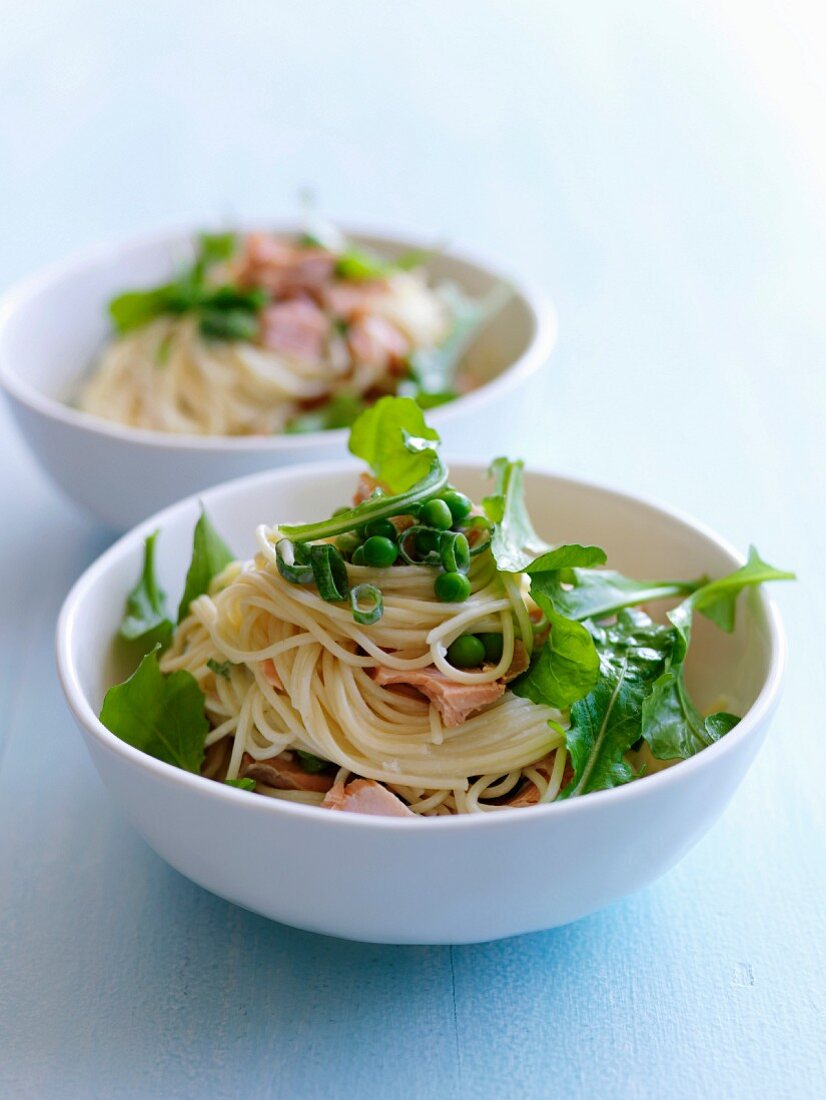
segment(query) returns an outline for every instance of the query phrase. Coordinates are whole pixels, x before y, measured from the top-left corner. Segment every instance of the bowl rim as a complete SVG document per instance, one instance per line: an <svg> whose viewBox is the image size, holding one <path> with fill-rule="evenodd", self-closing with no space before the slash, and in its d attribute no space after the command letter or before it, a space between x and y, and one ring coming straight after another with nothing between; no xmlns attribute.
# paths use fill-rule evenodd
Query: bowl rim
<svg viewBox="0 0 826 1100"><path fill-rule="evenodd" d="M309 459L320 446L346 445L348 429L265 436L206 436L128 427L82 411L38 390L0 354L0 386L12 397L35 412L85 434L101 436L140 447L219 453L305 451ZM526 308L535 330L523 352L487 383L428 413L437 425L487 403L537 372L548 360L556 343L558 327L556 312L548 297L540 290L460 246L442 249L443 256L474 268L488 277L508 283ZM78 250L14 282L0 297L0 338L17 311L55 283L70 277L75 271L141 248L159 248L192 239L202 229L191 222L110 239ZM434 240L415 233L398 234L378 226L343 224L338 226L347 237L403 249L432 249ZM267 219L265 225L276 234L296 232L298 222L287 219ZM244 234L262 225L245 218L233 224L233 229Z"/></svg>
<svg viewBox="0 0 826 1100"><path fill-rule="evenodd" d="M787 657L785 632L777 605L761 586L756 592L764 613L768 633L769 667L754 703L726 736L689 759L637 781L577 798L531 807L529 813L521 808L502 808L493 813L407 818L319 812L319 807L272 798L249 799L248 793L177 768L134 748L103 726L81 687L74 657L74 637L78 607L87 592L120 556L177 513L197 505L202 497L231 497L239 491L303 475L320 478L362 468L357 461L308 463L249 475L216 485L201 494L193 494L163 509L124 534L86 568L67 594L57 621L55 640L58 675L68 705L78 725L106 751L117 753L164 784L181 784L206 797L244 801L252 813L297 815L322 827L376 830L398 829L419 830L504 828L563 815L587 813L610 803L637 798L688 778L692 771L714 766L768 721L779 700ZM714 544L735 562L744 563L746 558L723 537L687 513L642 495L625 492L598 481L577 478L542 467L532 467L529 473L614 497L650 510L690 528ZM478 471L487 465L477 459L455 460L451 467Z"/></svg>

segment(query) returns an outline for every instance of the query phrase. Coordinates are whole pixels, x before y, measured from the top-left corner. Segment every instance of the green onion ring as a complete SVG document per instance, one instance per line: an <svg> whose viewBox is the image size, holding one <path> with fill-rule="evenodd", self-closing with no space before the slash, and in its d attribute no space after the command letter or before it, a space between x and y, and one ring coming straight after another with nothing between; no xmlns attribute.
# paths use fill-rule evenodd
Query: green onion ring
<svg viewBox="0 0 826 1100"><path fill-rule="evenodd" d="M470 567L471 559L470 549L465 534L447 531L443 533L440 541L439 552L442 566L446 572L458 572L463 574L467 573Z"/></svg>
<svg viewBox="0 0 826 1100"><path fill-rule="evenodd" d="M441 557L438 549L431 550L424 557L413 557L407 549L408 540L423 532L428 532L434 536L434 545L438 548L443 531L424 525L415 525L406 529L399 538L399 553L406 564L415 565L437 566L441 564Z"/></svg>
<svg viewBox="0 0 826 1100"><path fill-rule="evenodd" d="M309 548L303 543L294 543L291 539L283 538L276 543L276 560L279 573L288 581L295 584L303 584L310 583L313 579L313 570L309 562Z"/></svg>
<svg viewBox="0 0 826 1100"><path fill-rule="evenodd" d="M350 602L354 621L361 625L371 625L375 623L383 616L383 599L381 591L377 586L367 583L363 583L350 590Z"/></svg>
<svg viewBox="0 0 826 1100"><path fill-rule="evenodd" d="M320 595L326 602L338 602L346 599L349 591L347 568L340 552L333 545L322 543L310 547L310 560L313 576Z"/></svg>

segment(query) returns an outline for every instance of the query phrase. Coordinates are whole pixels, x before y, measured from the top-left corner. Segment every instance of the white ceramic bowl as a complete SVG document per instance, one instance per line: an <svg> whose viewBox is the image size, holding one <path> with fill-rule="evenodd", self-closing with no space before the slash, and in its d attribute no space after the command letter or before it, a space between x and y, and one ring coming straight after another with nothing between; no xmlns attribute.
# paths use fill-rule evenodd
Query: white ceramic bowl
<svg viewBox="0 0 826 1100"><path fill-rule="evenodd" d="M185 436L129 428L80 412L69 404L109 333L105 307L112 296L126 288L149 286L168 279L179 264L192 259L192 230L140 238L87 251L12 288L0 303L0 384L6 391L19 428L43 469L72 499L116 529L123 530L175 500L229 478L299 462L344 457L348 432L341 430L293 435L241 438ZM495 443L524 400L525 383L547 362L555 339L555 319L549 304L502 272L455 254L443 253L429 260L428 269L435 281L451 280L472 297L480 297L503 278L514 287L514 297L486 326L484 335L469 352L469 368L482 383L475 391L427 414L449 447L463 448L468 430ZM354 241L391 257L421 246L421 241L351 232ZM295 231L296 226L279 226L283 232Z"/></svg>
<svg viewBox="0 0 826 1100"><path fill-rule="evenodd" d="M779 695L785 646L778 613L766 595L754 590L740 600L737 632L727 636L699 616L688 661L689 682L702 708L724 695L745 718L725 738L692 759L618 789L547 806L452 818L388 819L337 813L251 795L179 770L130 748L96 719L106 688L126 673L114 667L112 645L127 593L139 572L145 535L158 528L159 581L175 600L182 589L199 504L194 497L169 508L124 536L84 573L67 598L57 626L57 658L63 688L95 764L117 803L154 849L176 869L208 889L251 910L301 928L364 941L404 943L456 943L482 941L554 926L575 920L651 882L684 855L718 817L744 775L762 741ZM540 533L551 540L601 544L615 567L639 577L721 575L741 563L741 557L712 532L679 514L598 486L541 473L527 474L528 503ZM239 556L252 556L257 523L320 518L349 498L358 466L322 464L241 479L202 494L212 520ZM451 479L478 500L487 482L480 465L452 465Z"/></svg>

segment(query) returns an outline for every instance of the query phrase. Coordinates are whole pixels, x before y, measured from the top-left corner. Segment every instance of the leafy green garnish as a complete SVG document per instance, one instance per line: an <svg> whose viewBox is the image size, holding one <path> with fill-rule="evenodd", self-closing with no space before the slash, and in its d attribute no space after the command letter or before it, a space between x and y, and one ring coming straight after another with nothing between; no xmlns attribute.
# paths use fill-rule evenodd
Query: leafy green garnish
<svg viewBox="0 0 826 1100"><path fill-rule="evenodd" d="M236 248L235 234L200 234L198 253L194 264L173 281L150 289L124 292L109 301L109 313L118 334L125 334L148 323L165 314L178 315L191 312L198 314L200 331L206 336L217 339L250 340L256 336L258 329L257 314L269 298L267 294L258 288L245 289L228 286L213 287L207 284L206 275L211 267L229 258Z"/></svg>
<svg viewBox="0 0 826 1100"><path fill-rule="evenodd" d="M303 750L296 750L296 753L305 771L312 774L320 773L330 767L330 762Z"/></svg>
<svg viewBox="0 0 826 1100"><path fill-rule="evenodd" d="M225 679L230 679L230 672L231 662L227 661L221 662L220 663L213 658L209 658L206 663L208 669L210 669L216 676L220 676Z"/></svg>
<svg viewBox="0 0 826 1100"><path fill-rule="evenodd" d="M427 426L421 410L413 399L401 397L383 397L359 416L352 428L349 441L349 451L366 462L376 477L393 493L402 493L427 476L438 457L434 444L439 442L438 433Z"/></svg>
<svg viewBox="0 0 826 1100"><path fill-rule="evenodd" d="M169 642L173 629L166 607L166 595L157 582L154 565L155 544L158 535L157 530L145 539L143 567L139 581L128 595L125 614L119 629L119 636L130 642L140 642L145 653L158 644L165 648Z"/></svg>
<svg viewBox="0 0 826 1100"><path fill-rule="evenodd" d="M109 689L104 699L100 719L104 726L130 745L159 759L194 773L200 772L209 725L204 709L204 695L193 676L188 671L178 670L166 677L161 673L158 661L159 646L144 656L138 668L128 680Z"/></svg>
<svg viewBox="0 0 826 1100"><path fill-rule="evenodd" d="M347 394L338 394L317 409L296 415L287 424L284 431L288 434L298 434L317 431L334 430L351 426L365 408L365 401L359 396Z"/></svg>
<svg viewBox="0 0 826 1100"><path fill-rule="evenodd" d="M635 606L654 600L688 595L705 583L705 578L695 581L637 581L616 571L575 567L559 573L555 579L553 598L558 609L569 617L581 621L588 619L598 621L614 615L624 608Z"/></svg>
<svg viewBox="0 0 826 1100"><path fill-rule="evenodd" d="M367 461L376 476L394 495L386 495L383 490L373 497L350 509L346 509L325 520L301 525L282 525L280 531L285 538L297 541L311 541L327 538L353 530L377 519L403 514L412 506L439 492L447 483L447 472L438 455L439 435L425 424L421 411L411 398L382 397L374 406L362 412L350 431L350 451Z"/></svg>
<svg viewBox="0 0 826 1100"><path fill-rule="evenodd" d="M391 268L386 261L375 255L350 245L337 259L335 267L335 273L339 278L354 281L366 281L385 277Z"/></svg>
<svg viewBox="0 0 826 1100"><path fill-rule="evenodd" d="M624 755L640 737L642 730L642 704L654 681L661 672L673 645L673 633L669 628L659 626L639 611L623 610L615 623L606 627L589 626L600 658L599 678L591 693L571 706L571 723L566 738L574 773L573 781L562 793L563 798L621 785L635 777Z"/></svg>
<svg viewBox="0 0 826 1100"><path fill-rule="evenodd" d="M559 610L555 600L560 572L577 565L591 565L605 560L604 552L596 547L573 544L558 547L539 556L527 568L531 581L531 595L550 622L550 632L546 642L534 657L527 672L512 685L514 692L535 701L563 709L587 694L596 684L599 673L599 659L590 632L581 624L568 617Z"/></svg>
<svg viewBox="0 0 826 1100"><path fill-rule="evenodd" d="M450 330L440 345L417 348L408 358L408 367L410 375L420 392L439 394L453 391L458 367L463 357L483 326L513 295L512 289L502 282L495 285L481 301L470 300L456 290L448 295L448 304L452 319Z"/></svg>
<svg viewBox="0 0 826 1100"><path fill-rule="evenodd" d="M256 788L256 781L251 778L238 778L234 779L224 779L225 785L249 791L254 791Z"/></svg>
<svg viewBox="0 0 826 1100"><path fill-rule="evenodd" d="M234 556L212 526L203 507L194 531L192 559L186 577L184 592L178 611L178 620L179 624L187 615L192 601L207 591L213 578L234 560Z"/></svg>
<svg viewBox="0 0 826 1100"><path fill-rule="evenodd" d="M687 758L714 742L731 729L738 719L724 712L703 718L690 699L685 683L684 664L690 642L694 610L699 611L727 633L733 631L735 625L736 601L743 589L769 581L794 579L794 574L778 570L761 560L755 548L751 546L746 564L727 576L707 583L698 588L667 615L673 626L673 651L664 671L654 684L650 695L643 704L643 724L642 733L655 756L661 759Z"/></svg>
<svg viewBox="0 0 826 1100"><path fill-rule="evenodd" d="M505 572L516 573L522 572L541 555L551 548L536 534L527 511L524 496L523 475L524 463L500 457L492 462L489 473L495 480L495 493L485 498L482 503L486 514L495 525L491 543L491 548L499 569Z"/></svg>

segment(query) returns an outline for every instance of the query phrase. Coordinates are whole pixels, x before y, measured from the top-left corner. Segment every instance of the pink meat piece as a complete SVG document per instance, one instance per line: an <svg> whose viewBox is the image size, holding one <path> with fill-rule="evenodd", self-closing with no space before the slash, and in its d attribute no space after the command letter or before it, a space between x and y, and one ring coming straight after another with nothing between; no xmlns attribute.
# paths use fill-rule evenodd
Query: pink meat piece
<svg viewBox="0 0 826 1100"><path fill-rule="evenodd" d="M311 362L321 359L324 349L324 343L328 330L328 322L324 314L315 303L307 299L296 299L271 305L264 309L261 316L261 339L264 347Z"/></svg>
<svg viewBox="0 0 826 1100"><path fill-rule="evenodd" d="M410 343L404 334L384 317L375 314L361 317L351 324L347 334L348 344L352 355L356 362L368 364L384 370L398 368L404 361L410 350Z"/></svg>
<svg viewBox="0 0 826 1100"><path fill-rule="evenodd" d="M380 783L373 780L357 779L347 784L337 783L328 793L322 803L322 807L333 810L380 816L416 816L400 799Z"/></svg>
<svg viewBox="0 0 826 1100"><path fill-rule="evenodd" d="M275 757L264 760L256 760L246 752L243 756L239 773L240 778L251 778L278 789L320 792L328 792L334 783L332 775L321 773L310 773L304 770L292 752L286 751Z"/></svg>
<svg viewBox="0 0 826 1100"><path fill-rule="evenodd" d="M456 683L432 666L421 669L407 670L397 670L379 666L371 671L371 675L378 684L385 686L397 684L411 686L429 699L439 712L446 728L455 728L463 724L469 716L483 709L501 697L505 690L505 684L500 680L472 684Z"/></svg>
<svg viewBox="0 0 826 1100"><path fill-rule="evenodd" d="M266 233L256 233L249 236L236 270L236 278L240 285L261 287L278 297L287 297L304 293L320 298L323 290L333 277L336 260L333 254L322 248L304 248Z"/></svg>

